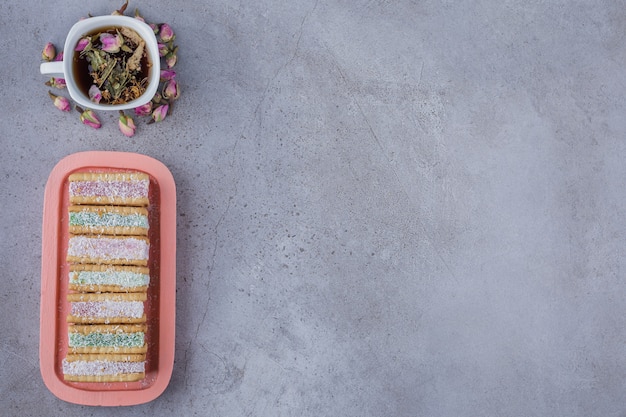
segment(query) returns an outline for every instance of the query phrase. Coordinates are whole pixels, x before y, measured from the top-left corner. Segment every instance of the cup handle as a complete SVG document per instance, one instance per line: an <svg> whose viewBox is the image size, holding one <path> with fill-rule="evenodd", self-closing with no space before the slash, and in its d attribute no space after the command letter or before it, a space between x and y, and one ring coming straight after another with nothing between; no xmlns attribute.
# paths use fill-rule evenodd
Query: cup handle
<svg viewBox="0 0 626 417"><path fill-rule="evenodd" d="M64 76L63 65L63 61L54 61L52 62L44 62L40 64L40 74L46 74L53 75Z"/></svg>

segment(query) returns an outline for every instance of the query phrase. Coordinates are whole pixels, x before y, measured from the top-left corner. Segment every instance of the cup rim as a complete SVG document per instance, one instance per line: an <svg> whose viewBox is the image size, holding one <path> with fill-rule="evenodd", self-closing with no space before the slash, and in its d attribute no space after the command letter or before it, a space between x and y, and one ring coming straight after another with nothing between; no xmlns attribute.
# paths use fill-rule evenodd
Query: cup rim
<svg viewBox="0 0 626 417"><path fill-rule="evenodd" d="M160 59L158 51L158 44L153 29L145 23L129 16L107 15L105 16L95 16L84 19L74 24L67 34L64 48L63 69L69 94L79 105L93 110L110 111L126 110L138 107L151 101L157 91L160 79ZM138 98L129 102L121 104L102 104L92 102L78 87L75 81L72 66L75 46L82 36L87 33L108 26L119 26L128 27L136 31L145 40L148 55L152 65L150 69L149 82L145 92Z"/></svg>

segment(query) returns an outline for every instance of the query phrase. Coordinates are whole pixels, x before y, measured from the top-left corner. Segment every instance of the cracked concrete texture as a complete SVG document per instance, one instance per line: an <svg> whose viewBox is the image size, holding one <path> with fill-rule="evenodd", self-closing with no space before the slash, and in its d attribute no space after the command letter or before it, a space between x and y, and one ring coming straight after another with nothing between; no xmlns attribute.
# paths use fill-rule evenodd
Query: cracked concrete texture
<svg viewBox="0 0 626 417"><path fill-rule="evenodd" d="M87 150L112 150L145 153L168 165L177 183L177 330L175 370L167 391L152 403L113 410L119 415L319 415L472 416L477 415L626 416L625 297L624 275L626 146L624 48L625 12L618 2L403 1L329 2L130 2L149 20L170 22L180 45L178 70L182 93L172 116L157 126L140 125L136 136L128 140L117 131L115 115L103 115L104 128L95 131L79 124L76 114L62 114L52 107L38 67L42 46L50 40L60 46L71 23L88 13L105 14L117 7L94 1L67 0L64 5L13 3L0 9L0 44L6 55L0 85L5 98L0 134L5 150L0 156L2 287L3 339L0 351L0 406L7 415L110 415L111 409L76 406L56 399L41 382L38 363L41 217L45 180L56 162L70 153Z"/></svg>

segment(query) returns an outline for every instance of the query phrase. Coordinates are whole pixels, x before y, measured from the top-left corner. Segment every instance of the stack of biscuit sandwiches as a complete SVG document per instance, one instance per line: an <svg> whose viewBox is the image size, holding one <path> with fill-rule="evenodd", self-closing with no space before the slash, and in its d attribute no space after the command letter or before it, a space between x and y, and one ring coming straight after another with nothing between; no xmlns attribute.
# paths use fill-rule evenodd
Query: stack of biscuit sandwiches
<svg viewBox="0 0 626 417"><path fill-rule="evenodd" d="M144 309L150 278L148 265L150 241L148 237L149 175L139 172L99 173L78 172L69 175L69 207L68 211L69 236L67 254L69 266L69 279L67 300L69 304L68 325L68 352L62 364L65 381L88 382L130 382L145 379L146 343L146 316Z"/></svg>

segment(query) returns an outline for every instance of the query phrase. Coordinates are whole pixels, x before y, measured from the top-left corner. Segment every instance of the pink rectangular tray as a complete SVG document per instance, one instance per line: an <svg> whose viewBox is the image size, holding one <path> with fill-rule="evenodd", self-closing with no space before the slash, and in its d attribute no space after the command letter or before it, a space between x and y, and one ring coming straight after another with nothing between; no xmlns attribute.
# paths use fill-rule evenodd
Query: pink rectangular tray
<svg viewBox="0 0 626 417"><path fill-rule="evenodd" d="M50 174L45 189L43 217L40 331L40 369L45 384L52 393L62 400L83 405L104 406L135 405L151 401L161 395L169 383L173 368L175 344L176 242L176 193L174 180L169 170L161 162L147 156L133 153L94 151L72 154L59 161ZM67 315L70 304L66 301L69 266L65 260L68 240L68 176L76 171L87 172L113 172L140 171L150 175L149 236L151 244L149 257L150 283L145 307L148 328L146 335L148 350L146 357L146 377L142 381L106 383L68 382L64 380L61 365L68 348Z"/></svg>

